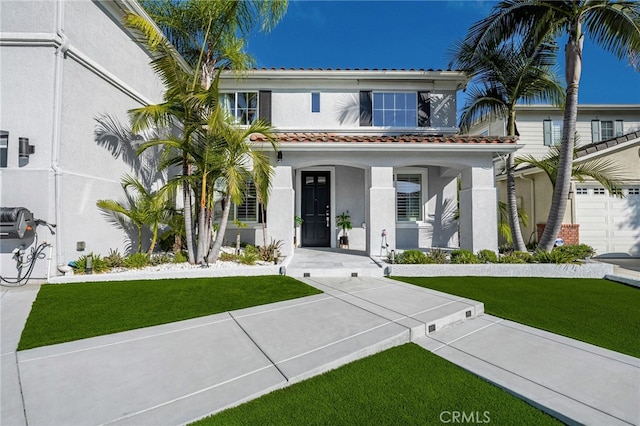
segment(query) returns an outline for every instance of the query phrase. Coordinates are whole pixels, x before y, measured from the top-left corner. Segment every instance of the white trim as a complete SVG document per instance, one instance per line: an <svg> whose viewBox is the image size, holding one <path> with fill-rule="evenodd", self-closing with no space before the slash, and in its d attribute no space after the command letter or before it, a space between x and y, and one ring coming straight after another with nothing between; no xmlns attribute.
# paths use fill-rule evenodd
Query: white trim
<svg viewBox="0 0 640 426"><path fill-rule="evenodd" d="M397 228L409 228L418 227L425 222L425 218L427 214L428 192L428 167L396 167L393 171L393 181L394 189L396 189L396 196L394 202L395 219ZM396 183L398 174L417 174L421 175L421 217L419 220L411 221L398 221L397 204L397 192ZM400 226L403 225L410 225L412 226Z"/></svg>
<svg viewBox="0 0 640 426"><path fill-rule="evenodd" d="M301 178L302 172L313 171L327 171L330 175L330 248L336 248L336 225L335 216L336 198L335 166L315 166L311 167L294 168L295 178L295 186L294 190L295 196L295 215L301 217L302 180ZM302 246L302 241L297 242Z"/></svg>

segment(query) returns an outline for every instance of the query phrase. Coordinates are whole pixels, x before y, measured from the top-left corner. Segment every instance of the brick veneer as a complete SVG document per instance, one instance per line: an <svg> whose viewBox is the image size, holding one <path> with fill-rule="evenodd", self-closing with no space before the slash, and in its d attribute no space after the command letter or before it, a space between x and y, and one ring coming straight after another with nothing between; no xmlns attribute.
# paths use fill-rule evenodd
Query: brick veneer
<svg viewBox="0 0 640 426"><path fill-rule="evenodd" d="M575 245L579 244L579 224L562 224L558 237L563 239L566 245ZM537 236L539 241L545 228L545 224L538 223L537 226Z"/></svg>

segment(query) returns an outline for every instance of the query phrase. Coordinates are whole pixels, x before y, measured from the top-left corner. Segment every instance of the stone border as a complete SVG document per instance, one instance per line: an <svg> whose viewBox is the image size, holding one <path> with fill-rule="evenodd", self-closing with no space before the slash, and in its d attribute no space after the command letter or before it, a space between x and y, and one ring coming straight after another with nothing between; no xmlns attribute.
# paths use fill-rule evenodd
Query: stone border
<svg viewBox="0 0 640 426"><path fill-rule="evenodd" d="M613 265L602 263L587 263L583 264L458 264L454 265L450 264L392 265L384 265L385 275L419 277L442 276L484 276L507 277L533 277L556 278L604 278L608 275L613 274Z"/></svg>

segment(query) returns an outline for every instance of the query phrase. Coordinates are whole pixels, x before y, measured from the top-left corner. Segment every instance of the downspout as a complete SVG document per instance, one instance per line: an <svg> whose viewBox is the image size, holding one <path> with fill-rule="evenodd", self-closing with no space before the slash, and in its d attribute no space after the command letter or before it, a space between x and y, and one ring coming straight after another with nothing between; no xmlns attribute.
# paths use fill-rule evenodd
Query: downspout
<svg viewBox="0 0 640 426"><path fill-rule="evenodd" d="M54 89L52 141L51 163L51 167L54 173L54 198L55 220L57 225L56 240L56 260L58 272L67 272L67 266L64 262L64 252L62 235L64 231L62 223L62 177L63 173L59 164L59 157L61 138L62 102L62 90L64 61L66 53L69 48L69 41L65 34L63 29L64 15L64 0L60 0L56 2L56 35L60 38L60 43L57 47L55 52Z"/></svg>

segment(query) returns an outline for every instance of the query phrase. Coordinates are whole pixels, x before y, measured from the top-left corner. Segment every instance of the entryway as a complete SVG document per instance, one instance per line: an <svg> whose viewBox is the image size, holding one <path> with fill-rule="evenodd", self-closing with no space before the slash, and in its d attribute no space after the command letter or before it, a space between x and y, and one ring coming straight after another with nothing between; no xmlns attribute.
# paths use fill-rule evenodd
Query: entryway
<svg viewBox="0 0 640 426"><path fill-rule="evenodd" d="M329 247L331 243L331 236L330 171L302 171L302 190L301 211L303 222L301 226L302 240L302 245L308 247Z"/></svg>

